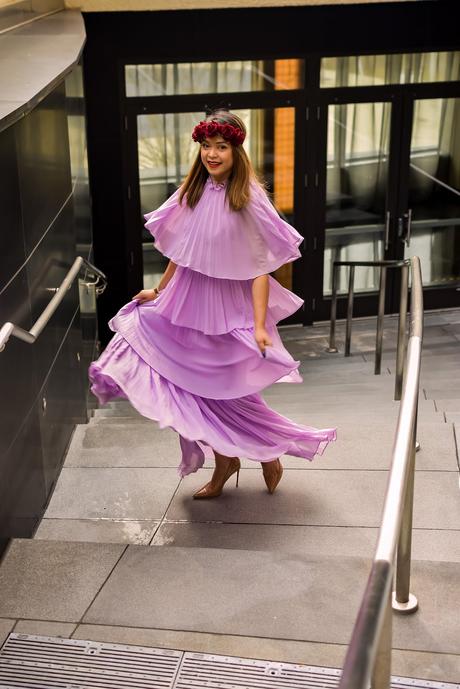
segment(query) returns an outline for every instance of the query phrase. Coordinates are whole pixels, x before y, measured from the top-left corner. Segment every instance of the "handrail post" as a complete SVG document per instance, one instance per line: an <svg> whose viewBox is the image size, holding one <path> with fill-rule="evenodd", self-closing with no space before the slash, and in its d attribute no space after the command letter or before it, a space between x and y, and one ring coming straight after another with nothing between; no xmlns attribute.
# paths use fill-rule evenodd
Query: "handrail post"
<svg viewBox="0 0 460 689"><path fill-rule="evenodd" d="M348 294L347 313L346 330L345 349L344 356L349 358L350 354L351 340L352 322L353 310L354 288L354 283L355 267L353 264L350 268L349 277Z"/></svg>
<svg viewBox="0 0 460 689"><path fill-rule="evenodd" d="M378 647L371 679L371 689L390 689L391 683L391 663L392 641L392 617L391 592L387 599L382 627L380 634Z"/></svg>
<svg viewBox="0 0 460 689"><path fill-rule="evenodd" d="M401 400L404 370L405 352L405 347L407 320L408 290L409 267L406 263L401 269L400 305L399 313L397 351L394 399Z"/></svg>
<svg viewBox="0 0 460 689"><path fill-rule="evenodd" d="M410 458L408 469L407 483L397 553L396 566L395 589L392 596L392 606L394 610L403 613L411 613L416 611L418 607L418 602L416 597L410 593L411 554L414 484L416 445L417 421L417 407L416 409L412 432Z"/></svg>
<svg viewBox="0 0 460 689"><path fill-rule="evenodd" d="M333 265L332 282L331 310L330 319L330 325L329 346L326 352L333 353L337 353L337 349L335 339L336 322L337 310L337 284L338 266L334 263Z"/></svg>
<svg viewBox="0 0 460 689"><path fill-rule="evenodd" d="M380 274L379 291L378 314L377 322L376 341L375 361L374 372L375 375L379 375L381 372L382 346L383 336L383 327L385 303L386 281L386 266L381 266Z"/></svg>

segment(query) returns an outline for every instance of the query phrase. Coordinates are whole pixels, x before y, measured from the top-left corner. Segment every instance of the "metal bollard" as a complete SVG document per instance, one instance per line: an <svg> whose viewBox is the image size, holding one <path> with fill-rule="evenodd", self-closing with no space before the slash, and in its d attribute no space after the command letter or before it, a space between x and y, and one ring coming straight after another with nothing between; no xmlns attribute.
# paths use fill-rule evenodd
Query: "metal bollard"
<svg viewBox="0 0 460 689"><path fill-rule="evenodd" d="M337 310L337 284L338 266L333 265L332 285L331 310L330 323L330 327L329 346L326 352L333 353L337 353L338 351L336 346L335 337L336 324Z"/></svg>
<svg viewBox="0 0 460 689"><path fill-rule="evenodd" d="M374 372L375 375L379 375L381 372L382 346L383 340L383 329L384 319L385 299L386 277L386 267L381 265L379 291L378 314L377 322L376 343L375 361Z"/></svg>
<svg viewBox="0 0 460 689"><path fill-rule="evenodd" d="M406 332L407 316L408 294L409 265L404 265L401 269L400 305L399 313L398 332L396 367L395 383L394 400L401 400L403 382L405 354Z"/></svg>
<svg viewBox="0 0 460 689"><path fill-rule="evenodd" d="M382 628L380 634L378 647L375 661L371 679L371 689L390 689L391 683L391 662L392 640L392 618L391 595L389 595L387 601Z"/></svg>
<svg viewBox="0 0 460 689"><path fill-rule="evenodd" d="M353 264L350 268L349 279L348 296L347 313L346 330L345 351L344 356L349 358L350 354L351 340L352 323L353 309L354 287L354 283L355 267Z"/></svg>
<svg viewBox="0 0 460 689"><path fill-rule="evenodd" d="M405 499L397 552L395 586L395 590L392 596L392 606L393 610L403 613L411 613L416 611L418 607L418 603L417 599L410 591L411 552L412 536L413 502L415 465L417 421L417 414L416 412L412 434L412 440L411 453L409 465Z"/></svg>

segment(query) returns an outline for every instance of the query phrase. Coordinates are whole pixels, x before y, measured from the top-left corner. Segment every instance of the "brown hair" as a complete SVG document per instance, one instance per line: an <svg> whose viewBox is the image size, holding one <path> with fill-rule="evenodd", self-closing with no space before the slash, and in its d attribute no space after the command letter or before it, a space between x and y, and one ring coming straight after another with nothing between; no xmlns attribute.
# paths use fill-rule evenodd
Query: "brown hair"
<svg viewBox="0 0 460 689"><path fill-rule="evenodd" d="M254 181L260 184L251 162L248 157L242 145L232 146L233 158L233 167L227 182L226 193L230 208L235 211L240 210L246 206L250 197L250 182ZM179 197L180 203L186 194L186 203L190 208L194 208L200 199L209 174L201 160L201 151L200 149L181 188ZM230 124L240 129L246 134L246 128L240 117L228 111L222 110L216 110L207 117L205 121L216 121L222 124Z"/></svg>

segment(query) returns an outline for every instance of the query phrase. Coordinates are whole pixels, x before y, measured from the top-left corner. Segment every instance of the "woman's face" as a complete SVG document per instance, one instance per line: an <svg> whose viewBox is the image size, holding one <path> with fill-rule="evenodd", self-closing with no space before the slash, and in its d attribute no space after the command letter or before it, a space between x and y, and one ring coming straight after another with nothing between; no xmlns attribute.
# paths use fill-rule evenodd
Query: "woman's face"
<svg viewBox="0 0 460 689"><path fill-rule="evenodd" d="M201 159L208 172L213 178L217 182L227 179L231 172L233 165L233 156L232 145L219 135L214 137L205 139L201 144Z"/></svg>

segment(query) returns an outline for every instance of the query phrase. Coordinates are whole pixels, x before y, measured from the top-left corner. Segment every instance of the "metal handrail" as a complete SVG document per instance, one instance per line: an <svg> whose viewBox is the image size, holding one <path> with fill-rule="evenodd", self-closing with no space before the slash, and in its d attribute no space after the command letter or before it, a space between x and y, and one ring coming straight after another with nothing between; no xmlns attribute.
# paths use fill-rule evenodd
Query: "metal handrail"
<svg viewBox="0 0 460 689"><path fill-rule="evenodd" d="M329 345L327 352L332 353L338 353L335 340L335 333L337 313L337 278L339 266L350 266L348 290L345 347L344 357L350 356L353 309L355 267L380 267L379 292L374 373L378 376L381 372L381 367L383 340L383 327L385 303L386 275L387 268L396 268L401 269L400 304L399 314L395 385L394 400L401 400L402 384L404 369L404 351L407 315L408 289L408 279L410 259L405 260L371 261L334 261L333 266Z"/></svg>
<svg viewBox="0 0 460 689"><path fill-rule="evenodd" d="M0 352L3 351L10 337L13 336L29 344L33 344L36 340L62 301L67 291L70 287L83 266L87 267L87 272L93 275L97 278L95 282L90 284L95 285L96 293L101 294L105 289L107 285L107 279L104 273L94 266L85 258L78 256L69 270L58 288L55 288L55 294L43 311L30 330L26 330L10 322L6 322L0 329Z"/></svg>
<svg viewBox="0 0 460 689"><path fill-rule="evenodd" d="M420 260L417 256L410 259L412 283L411 290L411 321L406 360L404 385L392 453L392 459L375 556L355 624L342 673L339 689L368 689L370 681L372 689L389 689L391 674L392 609L407 613L416 611L418 604L416 597L410 593L411 542L418 400L423 331L423 293ZM390 595L394 573L395 577L395 591Z"/></svg>

